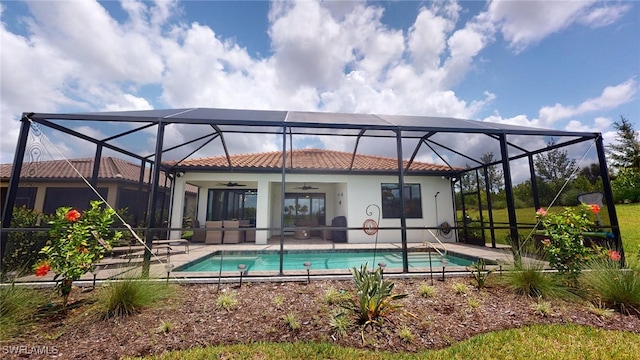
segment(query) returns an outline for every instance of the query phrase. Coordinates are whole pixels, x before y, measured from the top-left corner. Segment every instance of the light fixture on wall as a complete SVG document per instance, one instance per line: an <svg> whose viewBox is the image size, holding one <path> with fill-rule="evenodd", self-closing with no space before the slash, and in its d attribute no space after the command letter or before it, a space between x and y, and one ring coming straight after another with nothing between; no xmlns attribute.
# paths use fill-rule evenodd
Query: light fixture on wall
<svg viewBox="0 0 640 360"><path fill-rule="evenodd" d="M185 175L186 174L182 171L178 172L176 175L177 177L181 177Z"/></svg>

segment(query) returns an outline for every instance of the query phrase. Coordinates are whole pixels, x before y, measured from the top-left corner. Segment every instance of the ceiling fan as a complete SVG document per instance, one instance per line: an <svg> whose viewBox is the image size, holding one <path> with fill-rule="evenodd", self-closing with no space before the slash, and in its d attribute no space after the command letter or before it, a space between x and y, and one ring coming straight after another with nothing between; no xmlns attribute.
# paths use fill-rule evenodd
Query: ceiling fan
<svg viewBox="0 0 640 360"><path fill-rule="evenodd" d="M308 186L307 186L305 182L304 185L299 187L293 187L296 189L305 190L303 191L314 189L318 189L318 187Z"/></svg>
<svg viewBox="0 0 640 360"><path fill-rule="evenodd" d="M230 187L246 186L247 185L236 183L238 182L230 182L226 183L218 183L218 185Z"/></svg>

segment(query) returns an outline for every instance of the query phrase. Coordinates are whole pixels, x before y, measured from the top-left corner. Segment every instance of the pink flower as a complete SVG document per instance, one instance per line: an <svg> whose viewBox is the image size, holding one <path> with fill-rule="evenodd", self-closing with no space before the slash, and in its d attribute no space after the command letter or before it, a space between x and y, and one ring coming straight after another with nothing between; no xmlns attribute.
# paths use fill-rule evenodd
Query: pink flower
<svg viewBox="0 0 640 360"><path fill-rule="evenodd" d="M550 246L551 244L551 243L550 239L546 238L547 239L542 240L542 244L545 246Z"/></svg>
<svg viewBox="0 0 640 360"><path fill-rule="evenodd" d="M590 207L591 205L591 210L594 214L598 214L600 211L600 206L596 204L591 204Z"/></svg>
<svg viewBox="0 0 640 360"><path fill-rule="evenodd" d="M546 216L547 214L546 210L544 208L540 208L536 211L536 215L539 216Z"/></svg>
<svg viewBox="0 0 640 360"><path fill-rule="evenodd" d="M609 258L613 261L619 261L621 258L621 256L619 252L614 250L610 250L608 253Z"/></svg>
<svg viewBox="0 0 640 360"><path fill-rule="evenodd" d="M74 222L80 218L81 216L80 212L79 212L76 210L70 210L65 216L66 220L71 221L69 222Z"/></svg>

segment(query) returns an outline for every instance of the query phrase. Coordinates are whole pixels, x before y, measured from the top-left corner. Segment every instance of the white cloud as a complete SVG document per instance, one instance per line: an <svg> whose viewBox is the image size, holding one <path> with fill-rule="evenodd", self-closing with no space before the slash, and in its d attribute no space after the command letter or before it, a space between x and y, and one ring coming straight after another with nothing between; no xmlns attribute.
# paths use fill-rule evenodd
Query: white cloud
<svg viewBox="0 0 640 360"><path fill-rule="evenodd" d="M590 27L600 27L607 26L614 23L632 8L632 4L617 4L611 5L607 4L602 7L593 9L580 17L577 21L580 23Z"/></svg>
<svg viewBox="0 0 640 360"><path fill-rule="evenodd" d="M497 97L488 85L484 94L465 100L454 90L474 67L477 58L494 39L497 30L514 46L523 48L577 21L592 27L609 24L628 10L626 6L601 6L586 2L544 3L554 11L534 2L491 2L486 10L474 15L466 23L458 24L464 10L456 1L436 2L420 9L413 24L402 30L384 24L385 10L378 3L354 2L278 1L272 4L268 17L271 52L268 57L253 57L249 51L217 33L215 27L185 21L179 4L174 1L124 1L121 5L126 17L116 20L99 2L30 2L23 36L12 33L3 22L0 29L2 78L0 150L3 162L8 162L14 147L22 111L54 112L61 111L141 110L156 107L209 107L433 115L474 118ZM523 115L504 119L498 115L484 119L521 125L547 126L591 112L615 107L632 99L638 87L634 79L605 89L600 96L577 105L558 105L541 108L538 120ZM265 151L279 145L279 138L263 140L248 136L229 139L229 146L240 151ZM167 146L202 135L202 128L175 126ZM152 98L145 93L150 87L161 91ZM210 154L215 151L208 147L197 154ZM596 120L592 126L598 129L605 125ZM344 147L341 142L333 142L332 147Z"/></svg>
<svg viewBox="0 0 640 360"><path fill-rule="evenodd" d="M630 79L620 84L606 87L599 97L586 100L577 106L565 106L558 103L553 106L546 106L539 110L539 115L541 126L550 127L556 122L563 119L596 111L600 111L612 109L622 104L632 101L638 90L638 83L634 79Z"/></svg>
<svg viewBox="0 0 640 360"><path fill-rule="evenodd" d="M563 1L548 1L544 0L528 1L494 0L489 4L488 11L490 16L494 23L498 24L504 38L516 52L522 51L531 45L554 33L558 32L570 26L576 22L591 27L599 27L608 25L614 22L631 9L631 5L621 4L611 5L593 0Z"/></svg>

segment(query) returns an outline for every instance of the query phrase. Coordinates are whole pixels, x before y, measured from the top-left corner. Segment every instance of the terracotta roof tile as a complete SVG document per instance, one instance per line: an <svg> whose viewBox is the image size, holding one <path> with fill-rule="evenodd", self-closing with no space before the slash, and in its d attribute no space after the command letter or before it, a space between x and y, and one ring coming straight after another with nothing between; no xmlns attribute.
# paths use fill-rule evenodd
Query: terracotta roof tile
<svg viewBox="0 0 640 360"><path fill-rule="evenodd" d="M80 177L74 169L74 166L85 178L90 178L92 174L94 158L79 158L79 159L59 160L32 162L24 162L21 173L21 178L26 179L79 179ZM98 177L101 179L121 179L137 182L139 181L140 166L118 158L112 157L105 157L101 159ZM0 178L5 179L10 177L13 164L0 164ZM148 168L145 171L148 177Z"/></svg>
<svg viewBox="0 0 640 360"><path fill-rule="evenodd" d="M351 165L352 157L351 153L338 151L317 149L301 149L287 153L286 167L291 167L293 161L293 168L297 169L325 171L347 171ZM281 169L282 155L280 151L273 152L230 155L231 164L235 170L244 169ZM397 171L397 159L389 157L356 154L353 165L353 171ZM213 157L183 160L178 166L182 168L225 169L229 167L228 161L225 156ZM454 171L447 166L413 161L411 165L411 171L441 172ZM403 163L405 167L409 162L405 160Z"/></svg>

